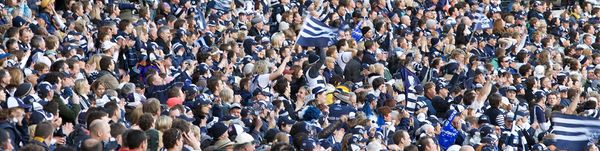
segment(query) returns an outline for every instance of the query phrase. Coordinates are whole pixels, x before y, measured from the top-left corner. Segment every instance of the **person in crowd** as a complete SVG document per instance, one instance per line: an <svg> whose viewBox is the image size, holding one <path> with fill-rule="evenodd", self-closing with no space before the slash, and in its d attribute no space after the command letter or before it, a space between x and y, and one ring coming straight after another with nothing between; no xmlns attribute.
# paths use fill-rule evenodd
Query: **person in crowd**
<svg viewBox="0 0 600 151"><path fill-rule="evenodd" d="M288 0L252 1L218 0L116 1L71 2L47 0L33 1L6 0L0 4L0 101L0 150L260 150L547 150L595 150L599 141L591 136L578 134L596 131L600 115L598 108L600 59L600 11L594 0L584 0L553 3L537 0L503 3L499 0L373 0L369 1L349 0L315 1Z"/></svg>

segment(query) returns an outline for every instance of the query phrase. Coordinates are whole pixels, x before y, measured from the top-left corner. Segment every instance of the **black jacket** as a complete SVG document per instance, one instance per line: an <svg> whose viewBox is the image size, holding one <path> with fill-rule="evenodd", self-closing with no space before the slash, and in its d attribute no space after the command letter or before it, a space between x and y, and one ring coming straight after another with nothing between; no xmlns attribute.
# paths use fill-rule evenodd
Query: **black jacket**
<svg viewBox="0 0 600 151"><path fill-rule="evenodd" d="M362 75L361 77L362 66L361 61L357 58L355 57L352 59L346 64L344 72L344 76L346 79L355 83L357 82L361 82L363 79Z"/></svg>

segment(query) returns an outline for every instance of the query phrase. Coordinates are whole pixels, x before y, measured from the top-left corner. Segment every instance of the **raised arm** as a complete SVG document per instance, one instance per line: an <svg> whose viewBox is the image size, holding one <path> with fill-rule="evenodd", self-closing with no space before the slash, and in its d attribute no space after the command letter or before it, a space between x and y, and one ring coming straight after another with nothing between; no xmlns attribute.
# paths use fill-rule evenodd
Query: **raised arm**
<svg viewBox="0 0 600 151"><path fill-rule="evenodd" d="M274 80L283 74L283 72L285 69L288 62L289 62L291 58L288 54L288 56L286 56L277 69L277 70L269 75L269 80Z"/></svg>

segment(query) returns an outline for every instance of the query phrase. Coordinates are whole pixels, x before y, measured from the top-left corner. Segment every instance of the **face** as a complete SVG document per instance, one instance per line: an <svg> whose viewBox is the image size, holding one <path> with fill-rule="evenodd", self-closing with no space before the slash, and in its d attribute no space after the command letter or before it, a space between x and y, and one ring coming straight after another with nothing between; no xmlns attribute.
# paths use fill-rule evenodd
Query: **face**
<svg viewBox="0 0 600 151"><path fill-rule="evenodd" d="M548 95L547 98L547 103L552 106L559 104L560 102L558 98L558 96L554 95Z"/></svg>
<svg viewBox="0 0 600 151"><path fill-rule="evenodd" d="M96 96L100 96L104 94L106 87L105 89L104 85L100 84L97 88L95 92Z"/></svg>
<svg viewBox="0 0 600 151"><path fill-rule="evenodd" d="M237 109L231 109L230 113L231 115L231 116L239 118L241 118L241 109L235 108Z"/></svg>
<svg viewBox="0 0 600 151"><path fill-rule="evenodd" d="M10 83L11 78L10 74L6 74L6 76L1 79L3 84L7 84Z"/></svg>
<svg viewBox="0 0 600 151"><path fill-rule="evenodd" d="M209 105L203 105L201 109L202 113L209 113L211 108L212 108L212 105L208 104Z"/></svg>
<svg viewBox="0 0 600 151"><path fill-rule="evenodd" d="M298 101L299 100L303 100L306 95L307 91L306 93L306 89L300 89L296 95Z"/></svg>

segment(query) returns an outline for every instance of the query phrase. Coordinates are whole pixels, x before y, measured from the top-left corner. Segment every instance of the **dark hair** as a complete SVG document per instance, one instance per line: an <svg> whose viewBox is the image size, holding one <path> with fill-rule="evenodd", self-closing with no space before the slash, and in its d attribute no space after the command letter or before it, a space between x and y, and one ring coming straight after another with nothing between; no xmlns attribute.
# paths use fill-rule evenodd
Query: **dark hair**
<svg viewBox="0 0 600 151"><path fill-rule="evenodd" d="M43 81L45 81L49 82L49 83L54 85L59 83L61 78L61 73L57 72L51 72L47 74L46 74L43 79Z"/></svg>
<svg viewBox="0 0 600 151"><path fill-rule="evenodd" d="M181 96L180 90L181 92L182 87L178 86L174 86L170 88L168 92L168 98L179 97Z"/></svg>
<svg viewBox="0 0 600 151"><path fill-rule="evenodd" d="M471 90L470 90L464 93L463 101L463 104L467 106L471 105L473 101L475 101L476 98L477 100L476 96L476 92L475 92Z"/></svg>
<svg viewBox="0 0 600 151"><path fill-rule="evenodd" d="M38 124L37 125L35 129L34 137L38 137L47 138L53 135L54 131L54 126L49 122L46 121Z"/></svg>
<svg viewBox="0 0 600 151"><path fill-rule="evenodd" d="M140 130L131 129L126 132L125 139L122 140L128 140L124 142L124 147L131 148L129 149L134 149L140 147L148 138L145 132L144 132Z"/></svg>
<svg viewBox="0 0 600 151"><path fill-rule="evenodd" d="M284 143L278 143L274 144L271 148L271 151L295 151L296 149L292 146L288 144ZM235 147L234 150L240 150L238 149L242 148L247 145L250 145L250 143L246 143L244 144L240 144L240 145Z"/></svg>
<svg viewBox="0 0 600 151"><path fill-rule="evenodd" d="M112 58L108 56L102 56L102 57L99 62L100 66L100 69L103 70L108 70L108 69L110 65L111 63L112 65Z"/></svg>
<svg viewBox="0 0 600 151"><path fill-rule="evenodd" d="M377 77L379 78L375 78L372 83L373 89L375 89L375 90L379 88L380 86L385 84L385 79L381 77Z"/></svg>
<svg viewBox="0 0 600 151"><path fill-rule="evenodd" d="M86 139L88 140L84 140L81 144L81 151L102 151L103 147L101 142L99 140L93 139Z"/></svg>
<svg viewBox="0 0 600 151"><path fill-rule="evenodd" d="M141 130L146 131L151 128L154 124L154 119L152 114L148 113L144 113L140 118L138 122L138 124L141 129Z"/></svg>
<svg viewBox="0 0 600 151"><path fill-rule="evenodd" d="M309 137L307 133L303 132L299 132L301 133L298 133L294 135L292 141L293 139L293 144L295 148L300 148L302 147L302 143L304 139Z"/></svg>
<svg viewBox="0 0 600 151"><path fill-rule="evenodd" d="M119 123L114 123L110 125L110 131L111 129L110 133L112 137L115 137L123 134L127 129L123 124Z"/></svg>
<svg viewBox="0 0 600 151"><path fill-rule="evenodd" d="M132 23L132 21L125 19L124 19L120 21L118 25L118 29L122 31L124 31L127 27L128 26Z"/></svg>
<svg viewBox="0 0 600 151"><path fill-rule="evenodd" d="M182 134L178 129L172 128L170 129L169 129L163 133L162 140L164 148L168 149L173 148L176 144L178 140L182 138Z"/></svg>
<svg viewBox="0 0 600 151"><path fill-rule="evenodd" d="M110 117L112 117L116 115L115 113L118 112L120 112L119 105L118 107L117 102L113 101L111 101L107 103L104 106L104 111L109 114L107 115Z"/></svg>
<svg viewBox="0 0 600 151"><path fill-rule="evenodd" d="M407 147L403 150L408 151L419 151L418 147L414 145L411 145Z"/></svg>
<svg viewBox="0 0 600 151"><path fill-rule="evenodd" d="M404 139L405 135L409 135L408 134L405 130L398 130L400 131L396 131L393 135L393 140L394 144L398 145L402 142L400 142L403 137Z"/></svg>
<svg viewBox="0 0 600 151"><path fill-rule="evenodd" d="M221 80L220 78L209 78L211 79L207 80L207 87L210 91L215 93L219 93L220 92L215 92L218 85Z"/></svg>
<svg viewBox="0 0 600 151"><path fill-rule="evenodd" d="M152 101L145 102L142 107L143 114L144 113L151 113L153 115L157 114L161 109L160 108L160 104L158 100L150 100Z"/></svg>
<svg viewBox="0 0 600 151"><path fill-rule="evenodd" d="M500 94L494 93L495 94L491 94L491 96L489 98L489 102L491 107L494 108L498 108L500 105L501 99L502 101L502 96Z"/></svg>
<svg viewBox="0 0 600 151"><path fill-rule="evenodd" d="M172 128L178 129L179 130L184 133L186 133L190 131L191 129L191 124L188 122L184 120L180 119L174 119L172 123Z"/></svg>
<svg viewBox="0 0 600 151"><path fill-rule="evenodd" d="M108 116L108 113L105 112L100 110L88 110L86 117L86 123L88 128L92 121L99 119L102 119L102 117Z"/></svg>
<svg viewBox="0 0 600 151"><path fill-rule="evenodd" d="M418 150L422 151L426 150L426 146L427 148L428 144L433 143L433 138L426 136L424 137L419 139L418 143L417 144Z"/></svg>
<svg viewBox="0 0 600 151"><path fill-rule="evenodd" d="M281 95L283 95L287 89L289 85L288 81L284 79L280 79L276 81L273 87L273 90L277 93Z"/></svg>
<svg viewBox="0 0 600 151"><path fill-rule="evenodd" d="M66 65L66 61L64 60L59 60L55 62L50 66L50 71L53 72L60 72L60 70L64 67L62 66Z"/></svg>

